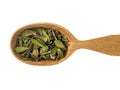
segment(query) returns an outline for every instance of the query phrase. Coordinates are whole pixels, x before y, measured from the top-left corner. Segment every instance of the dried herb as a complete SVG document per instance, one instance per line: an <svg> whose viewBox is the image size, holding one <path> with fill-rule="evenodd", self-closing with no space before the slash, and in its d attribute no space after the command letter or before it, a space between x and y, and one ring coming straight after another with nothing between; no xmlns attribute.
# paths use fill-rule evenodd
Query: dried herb
<svg viewBox="0 0 120 90"><path fill-rule="evenodd" d="M63 49L65 49L65 47L63 43L61 43L63 42L59 40L55 40L54 42L56 46L57 47Z"/></svg>
<svg viewBox="0 0 120 90"><path fill-rule="evenodd" d="M67 37L57 30L52 29L50 28L40 27L37 27L33 28L27 29L22 32L19 34L16 42L16 46L14 50L18 55L19 53L20 58L22 58L24 60L29 60L37 62L37 61L44 60L58 60L62 58L66 55L68 45L68 41Z"/></svg>
<svg viewBox="0 0 120 90"><path fill-rule="evenodd" d="M15 50L17 53L21 53L29 49L28 47L16 47Z"/></svg>
<svg viewBox="0 0 120 90"><path fill-rule="evenodd" d="M31 30L26 30L20 35L23 36L30 36L35 35L35 32Z"/></svg>
<svg viewBox="0 0 120 90"><path fill-rule="evenodd" d="M50 55L51 60L52 59L56 59L57 48L56 47L52 49Z"/></svg>
<svg viewBox="0 0 120 90"><path fill-rule="evenodd" d="M31 41L33 45L34 45L41 47L45 47L44 46L42 43L35 39L32 39Z"/></svg>

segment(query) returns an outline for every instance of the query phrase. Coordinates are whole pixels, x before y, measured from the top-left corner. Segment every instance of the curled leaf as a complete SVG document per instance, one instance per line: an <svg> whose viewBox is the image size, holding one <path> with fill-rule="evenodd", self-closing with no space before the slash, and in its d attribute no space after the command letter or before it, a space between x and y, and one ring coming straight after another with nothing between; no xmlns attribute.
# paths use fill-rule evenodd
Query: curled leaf
<svg viewBox="0 0 120 90"><path fill-rule="evenodd" d="M36 33L32 30L24 30L26 31L22 32L21 36L27 36L36 35Z"/></svg>
<svg viewBox="0 0 120 90"><path fill-rule="evenodd" d="M41 37L42 35L41 39L45 42L49 41L48 42L50 41L49 35L47 33L46 29L42 28L37 28L37 30L39 33Z"/></svg>
<svg viewBox="0 0 120 90"><path fill-rule="evenodd" d="M55 34L58 40L61 40L61 33L57 30L56 29Z"/></svg>
<svg viewBox="0 0 120 90"><path fill-rule="evenodd" d="M42 33L44 37L44 38L48 39L46 41L50 42L50 39L47 33L47 31L46 33L44 29L42 32Z"/></svg>
<svg viewBox="0 0 120 90"><path fill-rule="evenodd" d="M50 55L51 60L52 59L56 59L57 48L56 47L52 49Z"/></svg>
<svg viewBox="0 0 120 90"><path fill-rule="evenodd" d="M65 47L63 43L61 43L63 42L59 40L55 40L54 42L56 46L62 49L65 49Z"/></svg>
<svg viewBox="0 0 120 90"><path fill-rule="evenodd" d="M22 45L22 46L27 47L31 46L31 38L29 37L22 37L23 44Z"/></svg>
<svg viewBox="0 0 120 90"><path fill-rule="evenodd" d="M44 46L46 46L45 42L41 39L35 39L38 41Z"/></svg>
<svg viewBox="0 0 120 90"><path fill-rule="evenodd" d="M32 58L37 61L38 59L39 52L37 46L34 46L33 51L31 54Z"/></svg>
<svg viewBox="0 0 120 90"><path fill-rule="evenodd" d="M58 58L62 58L63 56L63 52L59 47L57 50L57 56Z"/></svg>
<svg viewBox="0 0 120 90"><path fill-rule="evenodd" d="M45 29L41 27L40 28L36 28L36 31L41 35L43 35L43 32Z"/></svg>
<svg viewBox="0 0 120 90"><path fill-rule="evenodd" d="M47 54L48 48L49 50L48 46L44 46L46 47L42 47L40 50L40 55L42 55Z"/></svg>
<svg viewBox="0 0 120 90"><path fill-rule="evenodd" d="M50 58L49 54L45 54L47 55L40 56L45 59L50 59Z"/></svg>
<svg viewBox="0 0 120 90"><path fill-rule="evenodd" d="M30 39L31 38L24 36L26 37L21 37L21 38L23 42L23 44L27 43Z"/></svg>
<svg viewBox="0 0 120 90"><path fill-rule="evenodd" d="M23 53L22 54L21 56L28 58L30 55L31 50L32 52L32 47L33 46L29 47L30 48Z"/></svg>
<svg viewBox="0 0 120 90"><path fill-rule="evenodd" d="M36 57L38 57L39 52L37 48L34 48L33 51L33 55Z"/></svg>
<svg viewBox="0 0 120 90"><path fill-rule="evenodd" d="M31 42L35 45L36 45L40 47L44 47L44 45L42 43L35 39L32 39Z"/></svg>
<svg viewBox="0 0 120 90"><path fill-rule="evenodd" d="M49 29L48 34L50 40L54 40L54 37L51 30L50 31Z"/></svg>
<svg viewBox="0 0 120 90"><path fill-rule="evenodd" d="M29 49L29 47L16 47L15 50L16 53L21 53Z"/></svg>
<svg viewBox="0 0 120 90"><path fill-rule="evenodd" d="M47 37L46 36L36 35L35 34L34 38L43 40L45 43L47 41Z"/></svg>

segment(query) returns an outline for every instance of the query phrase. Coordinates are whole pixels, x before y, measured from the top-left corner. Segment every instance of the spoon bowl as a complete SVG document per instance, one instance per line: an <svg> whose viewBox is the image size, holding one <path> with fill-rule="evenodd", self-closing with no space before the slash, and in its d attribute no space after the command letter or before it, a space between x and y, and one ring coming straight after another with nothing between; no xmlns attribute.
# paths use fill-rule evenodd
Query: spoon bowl
<svg viewBox="0 0 120 90"><path fill-rule="evenodd" d="M13 35L12 39L11 40L11 50L15 57L19 60L25 63L33 65L52 65L57 64L67 59L67 58L78 48L74 45L79 42L67 29L59 25L51 23L34 23L36 24L32 24L24 26L16 31ZM39 27L52 28L52 29L60 31L61 33L67 37L69 42L68 43L68 47L67 52L65 56L65 57L62 58L56 61L52 60L42 60L38 62L34 62L29 60L27 61L21 59L18 54L16 54L14 50L16 43L17 38L20 33L27 29L32 28L36 28L34 27Z"/></svg>

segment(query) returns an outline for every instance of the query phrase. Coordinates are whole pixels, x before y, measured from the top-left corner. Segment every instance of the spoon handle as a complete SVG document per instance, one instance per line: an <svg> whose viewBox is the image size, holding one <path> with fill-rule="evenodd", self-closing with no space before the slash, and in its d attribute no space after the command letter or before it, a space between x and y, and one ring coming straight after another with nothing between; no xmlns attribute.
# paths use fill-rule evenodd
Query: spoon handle
<svg viewBox="0 0 120 90"><path fill-rule="evenodd" d="M99 38L88 40L87 40L83 42L84 44L83 48L84 48L97 51L100 52L110 55L120 56L120 35L111 35L107 36Z"/></svg>

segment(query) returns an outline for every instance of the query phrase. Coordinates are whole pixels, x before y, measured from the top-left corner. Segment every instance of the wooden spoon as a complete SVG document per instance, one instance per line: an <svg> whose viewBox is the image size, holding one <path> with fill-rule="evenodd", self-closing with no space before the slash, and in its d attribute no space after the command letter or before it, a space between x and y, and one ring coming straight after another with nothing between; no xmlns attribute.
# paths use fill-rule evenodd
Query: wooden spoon
<svg viewBox="0 0 120 90"><path fill-rule="evenodd" d="M12 52L18 60L19 60L25 63L33 65L45 66L57 64L62 62L68 58L75 50L82 48L84 48L97 51L100 52L110 55L120 56L120 35L111 35L99 38L89 40L81 41L77 40L68 30L61 26L56 24L50 23L34 23L36 24L31 24L23 27L16 31L12 37L11 42L11 48ZM37 62L27 61L21 59L14 51L14 50L16 43L17 36L24 30L29 28L33 28L36 27L41 27L52 28L56 30L58 30L67 37L69 41L68 44L69 45L68 48L67 53L65 57L57 61L51 60L45 60Z"/></svg>

